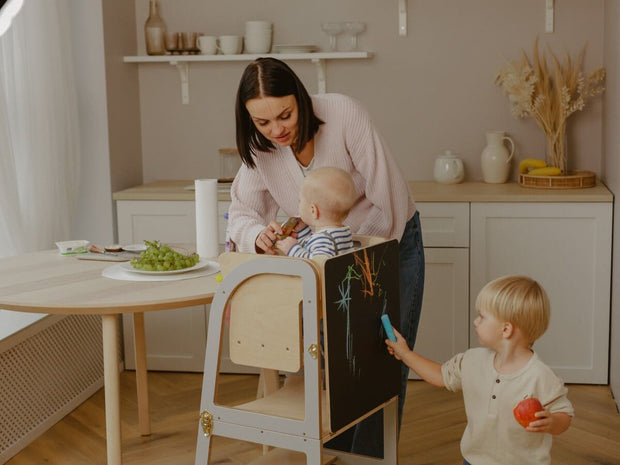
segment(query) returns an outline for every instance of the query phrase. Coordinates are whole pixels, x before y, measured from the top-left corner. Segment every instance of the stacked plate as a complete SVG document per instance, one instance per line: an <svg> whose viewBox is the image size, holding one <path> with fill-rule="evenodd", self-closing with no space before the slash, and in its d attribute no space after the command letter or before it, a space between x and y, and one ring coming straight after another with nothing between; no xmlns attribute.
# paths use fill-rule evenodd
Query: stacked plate
<svg viewBox="0 0 620 465"><path fill-rule="evenodd" d="M267 21L247 21L245 24L245 32L244 39L245 53L254 54L269 53L272 45L273 27L272 23Z"/></svg>
<svg viewBox="0 0 620 465"><path fill-rule="evenodd" d="M307 45L284 44L280 45L274 45L274 53L311 53L319 51L318 47L314 45Z"/></svg>

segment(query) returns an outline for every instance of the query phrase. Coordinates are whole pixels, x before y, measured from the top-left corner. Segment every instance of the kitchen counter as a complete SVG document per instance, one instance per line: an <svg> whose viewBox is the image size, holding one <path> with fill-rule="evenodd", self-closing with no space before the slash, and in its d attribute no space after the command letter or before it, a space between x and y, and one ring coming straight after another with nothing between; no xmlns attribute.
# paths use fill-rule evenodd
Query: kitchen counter
<svg viewBox="0 0 620 465"><path fill-rule="evenodd" d="M488 184L481 181L466 182L458 184L440 184L433 181L410 181L409 185L415 201L420 202L613 202L613 194L601 183L597 183L595 187L576 189L544 189L526 188L519 186L515 181L502 184ZM179 201L194 200L194 191L185 188L193 185L193 180L164 180L152 182L113 193L113 200L156 200ZM218 200L223 201L230 200L229 184L218 184Z"/></svg>
<svg viewBox="0 0 620 465"><path fill-rule="evenodd" d="M488 184L482 181L466 182L458 184L440 184L434 181L410 181L409 185L415 201L424 202L552 202L613 202L613 194L601 183L597 183L594 187L574 189L542 189L521 187L517 182L511 182L500 184Z"/></svg>
<svg viewBox="0 0 620 465"><path fill-rule="evenodd" d="M113 193L113 200L151 200L174 201L192 201L195 199L194 184L194 180L162 180L136 186ZM223 201L230 200L230 183L218 183L218 200Z"/></svg>

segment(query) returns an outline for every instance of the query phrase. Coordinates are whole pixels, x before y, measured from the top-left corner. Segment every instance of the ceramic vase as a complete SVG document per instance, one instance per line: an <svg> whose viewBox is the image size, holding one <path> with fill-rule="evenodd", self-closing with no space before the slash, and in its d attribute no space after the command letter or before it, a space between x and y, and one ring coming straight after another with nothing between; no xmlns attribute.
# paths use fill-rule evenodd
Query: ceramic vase
<svg viewBox="0 0 620 465"><path fill-rule="evenodd" d="M166 32L166 25L159 13L159 6L157 1L151 0L150 5L149 16L145 24L145 35L146 51L148 55L162 55L166 54L165 38Z"/></svg>
<svg viewBox="0 0 620 465"><path fill-rule="evenodd" d="M510 137L506 136L503 131L490 131L486 133L487 145L482 151L481 160L482 173L484 182L489 183L504 183L508 180L510 173L511 161L514 154L514 143ZM509 141L511 148L510 152L504 144L504 141Z"/></svg>

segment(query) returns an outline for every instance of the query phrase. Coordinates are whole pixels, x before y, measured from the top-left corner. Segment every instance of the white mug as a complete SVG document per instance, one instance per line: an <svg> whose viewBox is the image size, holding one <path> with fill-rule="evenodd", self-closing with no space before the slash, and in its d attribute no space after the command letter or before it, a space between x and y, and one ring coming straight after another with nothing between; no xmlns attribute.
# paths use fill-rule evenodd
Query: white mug
<svg viewBox="0 0 620 465"><path fill-rule="evenodd" d="M218 43L219 41L218 50L223 54L237 54L241 53L243 44L242 37L237 35L223 35L219 36Z"/></svg>
<svg viewBox="0 0 620 465"><path fill-rule="evenodd" d="M197 40L197 44L202 54L209 55L213 55L217 53L217 36L199 36Z"/></svg>

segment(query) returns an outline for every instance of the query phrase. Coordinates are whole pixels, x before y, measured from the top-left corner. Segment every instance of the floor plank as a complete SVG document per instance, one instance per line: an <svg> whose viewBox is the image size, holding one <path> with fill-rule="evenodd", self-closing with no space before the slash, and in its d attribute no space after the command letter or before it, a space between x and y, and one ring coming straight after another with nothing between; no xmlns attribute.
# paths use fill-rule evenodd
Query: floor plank
<svg viewBox="0 0 620 465"><path fill-rule="evenodd" d="M149 388L153 434L147 437L139 436L134 372L123 372L121 376L121 404L123 461L124 465L193 465L197 430L202 378L202 374L149 372ZM421 381L410 381L408 391L399 446L399 465L453 465L462 463L459 444L466 422L461 395L431 386ZM582 385L569 385L569 397L575 406L576 417L568 431L554 440L552 465L618 465L620 461L620 417L608 386ZM62 420L9 461L6 465L104 465L106 461L104 406L104 392L100 390ZM261 446L216 436L213 441L212 465L244 465L259 456L262 450ZM247 402L255 397L258 380L257 375L223 375L218 389L218 401L225 404Z"/></svg>

